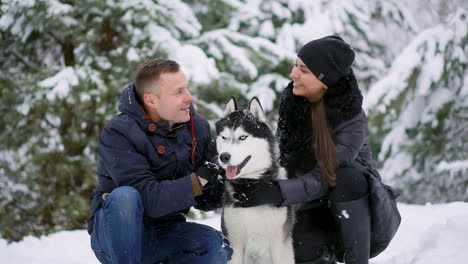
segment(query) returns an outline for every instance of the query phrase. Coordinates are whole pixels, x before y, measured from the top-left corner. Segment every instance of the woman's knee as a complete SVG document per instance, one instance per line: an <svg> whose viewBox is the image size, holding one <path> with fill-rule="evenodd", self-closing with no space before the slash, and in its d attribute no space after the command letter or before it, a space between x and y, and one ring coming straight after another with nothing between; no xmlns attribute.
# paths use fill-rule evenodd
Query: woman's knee
<svg viewBox="0 0 468 264"><path fill-rule="evenodd" d="M331 189L329 196L331 201L349 201L358 199L363 197L368 194L368 184L367 180L365 176L360 169L352 167L343 167L336 170L336 184L335 188Z"/></svg>

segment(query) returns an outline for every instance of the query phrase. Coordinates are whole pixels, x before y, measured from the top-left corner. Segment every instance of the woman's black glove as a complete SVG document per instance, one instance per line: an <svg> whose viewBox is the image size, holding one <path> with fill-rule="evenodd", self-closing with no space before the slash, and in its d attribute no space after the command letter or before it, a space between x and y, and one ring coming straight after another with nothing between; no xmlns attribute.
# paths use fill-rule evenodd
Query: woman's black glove
<svg viewBox="0 0 468 264"><path fill-rule="evenodd" d="M211 183L210 181L202 188L203 194L195 197L196 204L195 208L205 211L211 211L222 207L224 203L223 194L224 196L224 179L220 178Z"/></svg>
<svg viewBox="0 0 468 264"><path fill-rule="evenodd" d="M252 179L241 178L229 182L232 184L234 191L233 197L239 201L233 205L240 207L250 207L268 204L272 204L278 206L282 204L284 200L280 187L277 181L268 181L264 180Z"/></svg>

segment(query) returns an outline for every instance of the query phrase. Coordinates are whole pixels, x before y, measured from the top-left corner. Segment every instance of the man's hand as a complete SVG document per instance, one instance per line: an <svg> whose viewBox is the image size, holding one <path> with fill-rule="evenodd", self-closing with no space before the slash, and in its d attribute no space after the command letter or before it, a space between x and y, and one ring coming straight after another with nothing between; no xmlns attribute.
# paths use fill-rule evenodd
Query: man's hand
<svg viewBox="0 0 468 264"><path fill-rule="evenodd" d="M233 197L239 201L233 205L240 207L249 207L270 204L278 206L282 204L284 200L281 191L280 187L277 181L272 181L253 179L249 179L241 178L230 182L234 188L234 192Z"/></svg>
<svg viewBox="0 0 468 264"><path fill-rule="evenodd" d="M195 172L195 173L200 179L201 177L200 181L203 187L207 182L215 182L218 178L219 173L220 175L220 168L217 164L207 161L205 161ZM204 181L202 181L203 178ZM202 183L205 182L205 184Z"/></svg>
<svg viewBox="0 0 468 264"><path fill-rule="evenodd" d="M221 178L213 182L208 182L203 188L203 194L194 198L197 203L196 208L205 211L209 211L217 209L222 207L224 203L223 194L224 196L224 180L225 179Z"/></svg>
<svg viewBox="0 0 468 264"><path fill-rule="evenodd" d="M198 180L199 180L201 185L204 186L209 182L205 179L198 176Z"/></svg>

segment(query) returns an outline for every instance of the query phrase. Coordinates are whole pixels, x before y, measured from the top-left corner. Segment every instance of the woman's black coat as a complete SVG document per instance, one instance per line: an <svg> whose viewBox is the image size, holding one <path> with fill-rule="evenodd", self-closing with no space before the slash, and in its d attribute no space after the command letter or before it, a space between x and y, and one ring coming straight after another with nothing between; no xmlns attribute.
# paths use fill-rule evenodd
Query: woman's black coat
<svg viewBox="0 0 468 264"><path fill-rule="evenodd" d="M396 195L392 188L383 184L379 174L373 165L371 150L369 143L369 134L366 115L362 109L362 96L353 74L342 79L334 88L328 90L324 98L327 120L332 130L332 135L336 148L338 160L337 167L355 167L361 169L368 180L372 223L371 248L371 257L375 256L386 248L398 229L401 219L395 201ZM312 125L309 102L303 98L293 95L291 82L285 89L281 101L277 134L280 142L281 164L288 172L288 180L280 181L280 185L284 200L283 206L297 204L304 209L308 207L309 202L323 197L328 191L328 185L326 181L320 174L320 170L316 162L315 156L311 150L312 142Z"/></svg>

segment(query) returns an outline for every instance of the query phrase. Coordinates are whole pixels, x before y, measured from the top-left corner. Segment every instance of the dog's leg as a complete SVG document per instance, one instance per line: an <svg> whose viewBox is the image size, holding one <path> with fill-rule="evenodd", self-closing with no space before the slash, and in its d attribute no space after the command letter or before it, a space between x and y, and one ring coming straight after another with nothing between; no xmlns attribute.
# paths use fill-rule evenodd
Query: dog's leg
<svg viewBox="0 0 468 264"><path fill-rule="evenodd" d="M244 255L244 251L243 248L239 247L232 246L233 250L233 254L231 260L227 263L232 264L243 264Z"/></svg>
<svg viewBox="0 0 468 264"><path fill-rule="evenodd" d="M238 209L236 209L231 206L224 208L223 215L223 227L225 234L227 234L230 244L230 245L233 250L233 254L231 260L227 263L232 264L243 264L243 262L245 251L245 236L246 234L244 226L242 225L243 219L239 218Z"/></svg>
<svg viewBox="0 0 468 264"><path fill-rule="evenodd" d="M273 264L273 259L270 250L269 251L270 245L270 241L265 238L256 237L254 238L250 238L246 246L244 258L244 264Z"/></svg>
<svg viewBox="0 0 468 264"><path fill-rule="evenodd" d="M245 253L245 242L242 241L243 236L239 236L240 234L238 231L237 233L233 233L231 237L230 244L233 250L233 254L231 260L227 263L232 264L243 264L244 257Z"/></svg>
<svg viewBox="0 0 468 264"><path fill-rule="evenodd" d="M283 239L279 240L275 240L272 244L271 250L271 254L273 259L273 264L295 264L294 255L292 239L291 237L290 237L285 240Z"/></svg>

